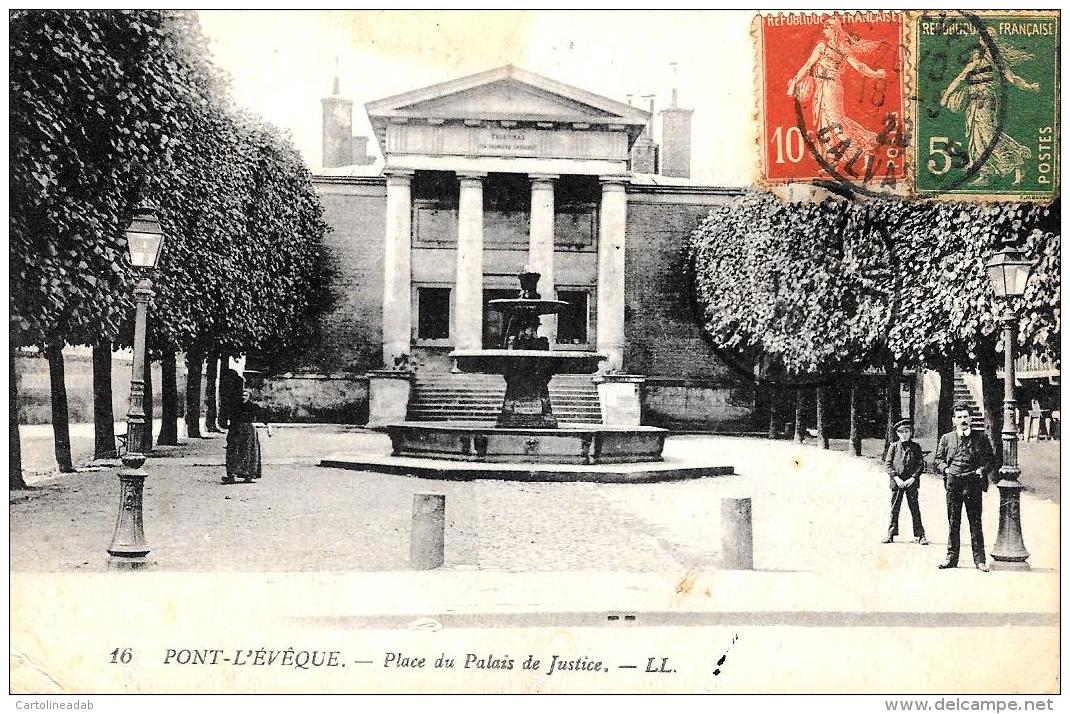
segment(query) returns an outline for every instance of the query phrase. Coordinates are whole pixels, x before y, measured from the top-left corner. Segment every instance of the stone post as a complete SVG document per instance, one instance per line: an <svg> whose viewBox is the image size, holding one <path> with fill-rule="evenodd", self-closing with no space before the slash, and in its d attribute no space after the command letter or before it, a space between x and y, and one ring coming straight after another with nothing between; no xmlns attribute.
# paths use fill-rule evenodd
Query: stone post
<svg viewBox="0 0 1070 714"><path fill-rule="evenodd" d="M386 233L384 255L383 312L382 327L383 365L390 368L400 356L409 354L412 326L411 301L411 182L414 171L387 170Z"/></svg>
<svg viewBox="0 0 1070 714"><path fill-rule="evenodd" d="M607 357L603 365L605 373L619 371L623 363L624 335L625 276L625 239L627 211L626 177L618 176L601 177L602 193L599 219L598 254L598 273L596 349Z"/></svg>
<svg viewBox="0 0 1070 714"><path fill-rule="evenodd" d="M453 344L456 349L478 349L482 347L483 267L483 182L485 174L458 173L460 183L458 217L458 234L456 260L455 311Z"/></svg>
<svg viewBox="0 0 1070 714"><path fill-rule="evenodd" d="M407 411L412 389L414 375L411 371L388 370L378 370L367 373L368 385L369 407L368 428L380 428L390 424L406 421Z"/></svg>
<svg viewBox="0 0 1070 714"><path fill-rule="evenodd" d="M436 569L444 564L445 494L414 494L410 548L410 561L412 569L423 570Z"/></svg>
<svg viewBox="0 0 1070 714"><path fill-rule="evenodd" d="M554 182L558 175L531 174L531 200L529 254L528 262L531 269L541 275L536 289L543 299L555 299L554 258L554 231L555 209ZM556 342L557 326L557 315L542 315L538 335L547 338L552 346Z"/></svg>
<svg viewBox="0 0 1070 714"><path fill-rule="evenodd" d="M753 536L751 498L723 498L721 510L722 528L722 548L721 567L725 569L748 570L753 569Z"/></svg>
<svg viewBox="0 0 1070 714"><path fill-rule="evenodd" d="M603 424L615 426L637 426L641 425L642 405L642 392L645 377L637 375L615 374L603 374L592 378L598 390Z"/></svg>

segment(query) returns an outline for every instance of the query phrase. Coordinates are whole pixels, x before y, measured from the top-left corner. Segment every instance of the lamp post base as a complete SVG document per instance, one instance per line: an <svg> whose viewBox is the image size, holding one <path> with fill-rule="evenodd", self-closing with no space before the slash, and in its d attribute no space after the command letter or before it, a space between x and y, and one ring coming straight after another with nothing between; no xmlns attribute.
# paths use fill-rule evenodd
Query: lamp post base
<svg viewBox="0 0 1070 714"><path fill-rule="evenodd" d="M111 546L106 550L109 554L109 568L113 563L143 563L150 550L144 535L143 520L143 490L146 473L140 466L144 459L140 454L130 458L118 474L120 483L119 511ZM133 565L134 569L143 566Z"/></svg>
<svg viewBox="0 0 1070 714"><path fill-rule="evenodd" d="M127 557L115 555L109 555L107 562L107 566L108 570L125 571L140 570L146 568L151 565L150 561L144 556L134 557Z"/></svg>
<svg viewBox="0 0 1070 714"><path fill-rule="evenodd" d="M1020 496L1023 485L1015 479L1004 478L996 484L1000 492L1000 514L997 540L990 554L993 560L992 568L1004 570L1025 570L1030 568L1027 561L1029 554L1025 548L1021 527L1020 504Z"/></svg>

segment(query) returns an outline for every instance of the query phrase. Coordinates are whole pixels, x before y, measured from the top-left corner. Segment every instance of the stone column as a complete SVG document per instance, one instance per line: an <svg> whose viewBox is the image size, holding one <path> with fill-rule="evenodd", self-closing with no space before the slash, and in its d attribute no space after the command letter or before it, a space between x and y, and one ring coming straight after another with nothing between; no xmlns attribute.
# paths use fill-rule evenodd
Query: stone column
<svg viewBox="0 0 1070 714"><path fill-rule="evenodd" d="M530 268L541 275L537 288L541 296L546 299L555 299L554 258L554 226L555 210L554 181L559 176L543 174L531 174L531 200L529 254L528 261ZM556 340L557 326L557 315L543 315L538 334L547 337L552 347Z"/></svg>
<svg viewBox="0 0 1070 714"><path fill-rule="evenodd" d="M386 368L393 368L397 357L409 354L412 326L411 303L411 189L412 171L388 170L386 174L387 181L386 230L384 257L383 309L382 330L383 363Z"/></svg>
<svg viewBox="0 0 1070 714"><path fill-rule="evenodd" d="M460 190L459 194L457 250L456 254L455 317L454 322L455 334L453 342L456 349L478 349L482 347L483 253L483 180L486 174L476 173L459 173Z"/></svg>
<svg viewBox="0 0 1070 714"><path fill-rule="evenodd" d="M602 367L607 372L619 371L622 365L625 336L624 329L625 285L625 239L627 212L626 177L620 176L601 177L602 193L599 223L598 250L597 335L597 351L608 356Z"/></svg>

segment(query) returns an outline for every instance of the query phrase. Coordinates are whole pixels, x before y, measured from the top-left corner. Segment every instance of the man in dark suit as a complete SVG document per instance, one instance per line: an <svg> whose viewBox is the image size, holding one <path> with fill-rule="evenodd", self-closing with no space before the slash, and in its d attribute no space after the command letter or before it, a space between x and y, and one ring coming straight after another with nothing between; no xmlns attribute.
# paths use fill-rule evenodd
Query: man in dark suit
<svg viewBox="0 0 1070 714"><path fill-rule="evenodd" d="M970 405L959 402L954 408L954 430L941 436L934 459L934 464L938 472L944 476L949 527L947 559L939 568L944 569L957 567L960 545L961 511L965 507L970 529L972 552L977 569L987 572L982 525L982 494L987 488L987 478L994 470L996 462L992 446L986 434L972 429Z"/></svg>

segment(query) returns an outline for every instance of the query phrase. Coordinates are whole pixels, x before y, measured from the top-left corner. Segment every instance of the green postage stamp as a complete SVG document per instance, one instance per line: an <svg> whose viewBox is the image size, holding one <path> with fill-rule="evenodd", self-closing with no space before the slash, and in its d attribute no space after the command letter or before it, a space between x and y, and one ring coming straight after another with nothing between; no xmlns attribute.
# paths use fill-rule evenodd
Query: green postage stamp
<svg viewBox="0 0 1070 714"><path fill-rule="evenodd" d="M914 171L916 192L923 195L952 194L961 197L1030 200L1048 200L1057 195L1059 171L1058 77L1059 19L1058 12L932 11L913 13L908 30L913 45Z"/></svg>

